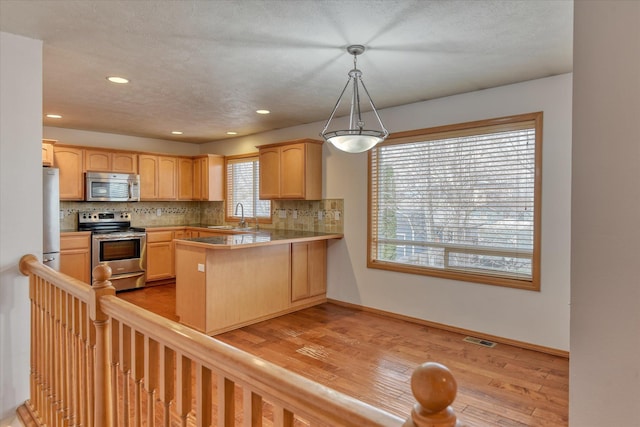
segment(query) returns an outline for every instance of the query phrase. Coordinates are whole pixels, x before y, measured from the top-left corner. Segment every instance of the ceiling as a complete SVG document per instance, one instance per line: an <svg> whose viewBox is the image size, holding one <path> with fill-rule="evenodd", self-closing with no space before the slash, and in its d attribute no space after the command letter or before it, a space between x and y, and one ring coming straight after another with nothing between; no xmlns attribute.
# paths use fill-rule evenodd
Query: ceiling
<svg viewBox="0 0 640 427"><path fill-rule="evenodd" d="M230 138L225 132L236 131L240 136L327 119L354 63L345 49L350 44L364 44L368 50L358 58L358 68L378 109L570 72L572 67L573 2L565 0L467 0L242 0L178 1L0 0L0 31L43 40L43 125L149 137L194 144ZM105 80L111 74L131 79L128 85L116 85ZM48 113L62 114L62 120L45 118ZM256 115L256 109L269 109L270 115ZM184 131L182 136L171 135L174 130Z"/></svg>

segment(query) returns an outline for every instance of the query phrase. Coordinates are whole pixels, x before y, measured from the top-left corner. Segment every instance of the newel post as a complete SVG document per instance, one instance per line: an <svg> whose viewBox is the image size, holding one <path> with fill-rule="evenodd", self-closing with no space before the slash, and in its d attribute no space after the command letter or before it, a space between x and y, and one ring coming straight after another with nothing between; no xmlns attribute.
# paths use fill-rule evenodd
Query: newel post
<svg viewBox="0 0 640 427"><path fill-rule="evenodd" d="M455 399L457 391L457 384L453 376L447 367L441 364L433 362L427 362L416 368L411 378L411 387L414 397L417 401L412 410L411 415L403 425L403 427L464 427L458 422L451 405Z"/></svg>
<svg viewBox="0 0 640 427"><path fill-rule="evenodd" d="M109 317L101 310L100 301L103 296L115 295L115 289L109 280L112 273L111 268L106 265L99 265L93 269L93 282L89 304L89 315L95 327L96 338L94 376L95 385L94 406L94 421L96 427L112 427L113 410L111 374L109 359L111 352L111 339Z"/></svg>

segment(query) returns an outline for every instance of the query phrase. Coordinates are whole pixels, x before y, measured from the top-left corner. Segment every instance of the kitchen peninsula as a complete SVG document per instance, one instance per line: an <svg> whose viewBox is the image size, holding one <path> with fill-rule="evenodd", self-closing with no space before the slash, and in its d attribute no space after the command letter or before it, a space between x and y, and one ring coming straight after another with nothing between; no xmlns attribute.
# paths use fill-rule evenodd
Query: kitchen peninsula
<svg viewBox="0 0 640 427"><path fill-rule="evenodd" d="M217 235L175 241L176 289L176 313L182 323L209 335L217 334L325 302L326 298L326 252L328 239L341 239L343 234L284 230L265 231L233 234L221 232Z"/></svg>

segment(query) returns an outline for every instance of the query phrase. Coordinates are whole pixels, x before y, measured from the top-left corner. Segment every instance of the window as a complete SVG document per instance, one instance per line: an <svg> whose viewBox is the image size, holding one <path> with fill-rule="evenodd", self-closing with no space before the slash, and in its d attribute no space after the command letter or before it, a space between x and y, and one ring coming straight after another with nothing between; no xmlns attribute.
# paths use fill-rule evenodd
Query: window
<svg viewBox="0 0 640 427"><path fill-rule="evenodd" d="M541 156L542 115L535 113L394 134L386 141L369 152L369 234L368 267L534 290L539 290Z"/></svg>
<svg viewBox="0 0 640 427"><path fill-rule="evenodd" d="M240 221L242 211L238 207L236 215L236 207L238 203L242 204L245 218L256 218L261 219L265 222L271 222L271 204L270 200L259 200L259 162L257 153L252 155L226 157L226 221Z"/></svg>

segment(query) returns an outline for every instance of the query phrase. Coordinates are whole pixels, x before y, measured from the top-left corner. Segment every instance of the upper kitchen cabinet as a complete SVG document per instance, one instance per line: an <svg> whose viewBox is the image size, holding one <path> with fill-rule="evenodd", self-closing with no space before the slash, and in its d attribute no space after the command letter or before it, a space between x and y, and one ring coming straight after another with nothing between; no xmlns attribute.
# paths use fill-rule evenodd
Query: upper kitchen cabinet
<svg viewBox="0 0 640 427"><path fill-rule="evenodd" d="M274 144L259 146L260 178L260 199L287 199L318 200L322 199L322 141L307 139L301 139Z"/></svg>
<svg viewBox="0 0 640 427"><path fill-rule="evenodd" d="M54 154L54 164L60 169L59 176L60 200L84 200L84 166L84 150L80 148L56 145L53 150Z"/></svg>
<svg viewBox="0 0 640 427"><path fill-rule="evenodd" d="M190 158L180 158L178 161L178 200L193 200L194 196L193 194L194 166L194 160Z"/></svg>
<svg viewBox="0 0 640 427"><path fill-rule="evenodd" d="M224 156L209 154L196 157L193 161L193 199L205 201L224 201Z"/></svg>
<svg viewBox="0 0 640 427"><path fill-rule="evenodd" d="M54 144L58 141L54 140L50 140L44 139L42 141L42 166L53 167L54 165L54 154L53 150Z"/></svg>
<svg viewBox="0 0 640 427"><path fill-rule="evenodd" d="M137 154L128 152L116 152L104 150L85 149L85 171L110 172L138 174L138 161Z"/></svg>
<svg viewBox="0 0 640 427"><path fill-rule="evenodd" d="M138 156L139 162L138 166L140 177L140 196L141 200L176 200L178 188L178 158L167 156L160 156L144 154Z"/></svg>

